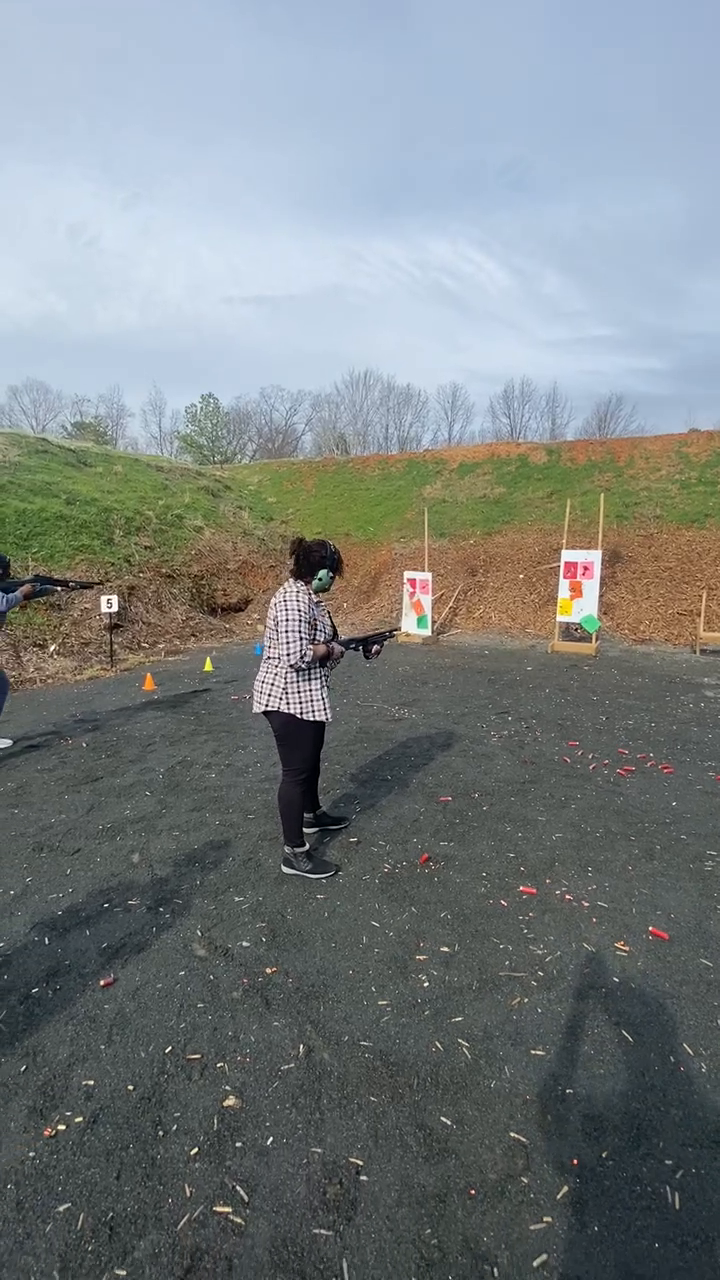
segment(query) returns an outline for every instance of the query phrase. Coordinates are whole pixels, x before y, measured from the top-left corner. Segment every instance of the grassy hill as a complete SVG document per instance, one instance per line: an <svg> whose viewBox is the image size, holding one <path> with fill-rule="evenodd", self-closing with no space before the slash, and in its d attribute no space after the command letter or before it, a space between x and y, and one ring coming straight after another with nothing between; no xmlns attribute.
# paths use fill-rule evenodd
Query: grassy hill
<svg viewBox="0 0 720 1280"><path fill-rule="evenodd" d="M11 555L19 573L31 567L62 573L94 572L121 593L128 606L125 634L127 653L169 644L170 618L176 645L206 635L237 633L238 619L260 625L263 595L283 573L283 541L290 531L330 536L348 550L351 575L338 597L344 610L362 598L365 614L395 613L401 569L420 554L424 506L429 507L434 569L439 596L455 580L467 583L453 618L456 625L545 635L553 612L556 565L566 499L572 499L572 540L592 540L599 492L604 491L606 506L603 612L605 625L630 639L658 638L678 643L689 639L700 589L720 581L720 432L597 443L474 447L410 456L263 463L220 471L3 432L0 436L0 549ZM75 599L53 609L24 609L17 633L38 652L61 648L73 670L88 649L102 650L95 636L97 603Z"/></svg>
<svg viewBox="0 0 720 1280"><path fill-rule="evenodd" d="M120 572L144 562L175 559L210 531L250 538L289 528L371 543L419 537L424 504L430 506L432 537L446 539L561 523L568 496L580 523L594 519L599 491L605 490L608 528L655 524L707 529L720 523L720 433L706 433L594 444L576 443L547 446L482 446L414 456L265 463L219 471L8 433L0 435L0 547L57 571L89 563Z"/></svg>

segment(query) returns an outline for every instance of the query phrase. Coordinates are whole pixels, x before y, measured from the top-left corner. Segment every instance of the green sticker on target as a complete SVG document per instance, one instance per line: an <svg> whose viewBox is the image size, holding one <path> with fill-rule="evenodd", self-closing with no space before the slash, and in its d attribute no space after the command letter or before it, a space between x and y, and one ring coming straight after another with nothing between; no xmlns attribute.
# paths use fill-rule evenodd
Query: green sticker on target
<svg viewBox="0 0 720 1280"><path fill-rule="evenodd" d="M599 620L595 615L588 614L579 620L579 624L588 634L593 635L599 631L601 624Z"/></svg>

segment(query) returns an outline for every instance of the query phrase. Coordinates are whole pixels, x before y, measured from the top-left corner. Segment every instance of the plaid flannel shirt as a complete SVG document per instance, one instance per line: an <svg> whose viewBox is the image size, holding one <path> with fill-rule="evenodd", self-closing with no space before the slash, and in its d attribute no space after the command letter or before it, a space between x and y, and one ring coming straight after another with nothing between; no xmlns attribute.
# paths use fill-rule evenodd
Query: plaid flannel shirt
<svg viewBox="0 0 720 1280"><path fill-rule="evenodd" d="M313 655L312 645L330 642L338 636L327 608L304 583L291 578L276 592L269 605L265 631L263 657L255 680L253 694L253 712L282 711L306 720L328 721L332 719L328 691L329 673L338 663L331 661L322 667Z"/></svg>

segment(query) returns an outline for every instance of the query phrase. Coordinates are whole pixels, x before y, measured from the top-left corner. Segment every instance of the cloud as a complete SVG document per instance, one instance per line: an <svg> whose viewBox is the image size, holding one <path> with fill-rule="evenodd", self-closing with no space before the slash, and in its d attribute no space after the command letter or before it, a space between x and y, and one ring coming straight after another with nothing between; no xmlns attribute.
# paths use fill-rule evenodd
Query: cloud
<svg viewBox="0 0 720 1280"><path fill-rule="evenodd" d="M707 8L677 22L665 3L621 20L619 0L581 18L569 0L554 0L541 10L524 0L502 7L448 0L441 12L428 0L343 14L327 0L310 0L301 10L284 0L242 11L226 2L110 0L99 10L87 0L66 0L61 21L51 0L7 0L9 45L0 97L0 384L31 374L92 389L100 376L139 390L156 376L177 400L211 387L228 396L272 380L304 386L329 382L349 365L373 364L425 385L460 376L481 399L512 374L558 381L582 403L612 387L652 403L660 421L676 421L681 406L719 416L720 384L713 353L720 335L720 262L713 219L720 183L707 159L714 147L714 94L702 76L719 25Z"/></svg>

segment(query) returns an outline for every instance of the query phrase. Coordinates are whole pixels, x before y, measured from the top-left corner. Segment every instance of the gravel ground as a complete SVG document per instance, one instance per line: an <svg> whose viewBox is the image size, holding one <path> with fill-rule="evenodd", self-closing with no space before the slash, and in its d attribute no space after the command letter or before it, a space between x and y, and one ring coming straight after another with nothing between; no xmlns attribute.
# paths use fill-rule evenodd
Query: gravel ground
<svg viewBox="0 0 720 1280"><path fill-rule="evenodd" d="M158 693L142 693L137 676L17 695L2 722L18 744L0 758L0 1074L3 1276L26 1279L381 1280L560 1277L564 1280L715 1280L720 1272L720 1127L717 882L720 875L718 665L678 654L605 648L592 666L516 644L428 648L395 645L374 665L350 655L334 680L336 710L324 770L326 801L354 813L352 829L325 843L343 874L320 886L280 876L271 732L250 715L248 697L257 661L250 648L218 651L215 674L205 676L199 656L154 669Z"/></svg>

